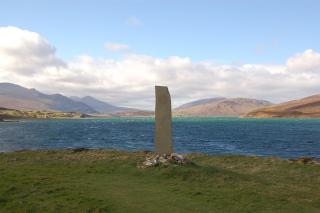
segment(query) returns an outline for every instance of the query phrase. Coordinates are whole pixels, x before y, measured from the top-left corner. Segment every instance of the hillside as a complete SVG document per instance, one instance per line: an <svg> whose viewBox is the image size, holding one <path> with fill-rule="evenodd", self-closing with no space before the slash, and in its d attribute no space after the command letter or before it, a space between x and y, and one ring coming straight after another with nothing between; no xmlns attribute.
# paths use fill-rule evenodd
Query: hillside
<svg viewBox="0 0 320 213"><path fill-rule="evenodd" d="M0 107L8 108L12 109L32 111L52 111L69 112L92 113L98 112L92 108L84 103L75 101L69 98L59 94L47 95L38 91L34 89L28 89L15 84L7 83L0 83Z"/></svg>
<svg viewBox="0 0 320 213"><path fill-rule="evenodd" d="M181 106L175 109L173 115L176 116L239 116L247 113L253 110L264 107L273 105L270 102L262 100L251 99L245 98L215 98L211 99L206 99L188 103Z"/></svg>
<svg viewBox="0 0 320 213"><path fill-rule="evenodd" d="M260 109L250 112L244 117L266 118L283 118L287 117L296 118L320 118L320 95L313 95L315 96L310 96L302 99L296 100L291 101Z"/></svg>
<svg viewBox="0 0 320 213"><path fill-rule="evenodd" d="M90 96L86 96L81 98L80 97L72 96L71 99L75 101L81 102L89 106L95 110L99 113L103 114L107 114L123 112L129 112L138 111L137 109L122 107L115 106L106 102L101 101L94 98Z"/></svg>
<svg viewBox="0 0 320 213"><path fill-rule="evenodd" d="M176 110L180 110L187 109L191 107L205 104L210 103L216 102L219 101L227 99L223 97L218 97L216 98L212 98L202 99L190 102L187 103L180 106L175 109Z"/></svg>

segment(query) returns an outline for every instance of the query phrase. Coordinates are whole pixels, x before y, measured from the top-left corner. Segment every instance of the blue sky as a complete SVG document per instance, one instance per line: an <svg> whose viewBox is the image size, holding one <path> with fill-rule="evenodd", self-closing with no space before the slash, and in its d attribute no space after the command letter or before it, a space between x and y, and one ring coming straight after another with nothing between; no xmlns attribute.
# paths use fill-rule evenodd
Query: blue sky
<svg viewBox="0 0 320 213"><path fill-rule="evenodd" d="M262 99L278 103L320 93L320 29L319 25L320 15L320 0L310 0L267 0L225 0L221 1L189 0L119 0L115 1L99 0L57 0L53 1L41 0L1 0L0 9L0 82L11 82L30 88L35 88L46 93L59 93L69 96L84 96L89 95L116 105L152 109L154 105L154 85L166 85L170 88L174 106L198 99L214 97L240 97Z"/></svg>
<svg viewBox="0 0 320 213"><path fill-rule="evenodd" d="M320 29L319 25L320 15L320 1L303 0L279 1L248 1L241 0L207 1L199 0L195 1L165 0L157 1L129 0L107 1L89 0L85 1L57 0L53 1L41 0L18 1L14 0L2 0L0 10L0 26L6 26L10 25L36 32L47 39L50 43L56 47L58 56L67 60L81 54L87 54L98 57L118 58L120 53L106 51L103 45L107 42L123 43L129 46L131 52L159 57L177 56L188 57L195 61L212 60L221 63L265 63L282 64L291 55L309 49L320 51ZM136 19L137 25L128 23L130 18Z"/></svg>

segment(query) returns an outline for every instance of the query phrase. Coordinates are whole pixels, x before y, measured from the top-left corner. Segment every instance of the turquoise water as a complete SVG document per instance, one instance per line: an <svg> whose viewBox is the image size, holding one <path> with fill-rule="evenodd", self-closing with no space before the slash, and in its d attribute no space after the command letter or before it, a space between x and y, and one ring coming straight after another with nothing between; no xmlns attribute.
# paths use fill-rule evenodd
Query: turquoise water
<svg viewBox="0 0 320 213"><path fill-rule="evenodd" d="M175 151L183 153L198 152L212 154L234 154L268 156L276 156L284 158L294 158L302 156L309 156L320 158L320 119L246 119L234 118L213 117L209 118L175 118L173 122L173 131L174 147ZM80 147L95 148L105 148L134 151L137 150L153 150L154 121L153 118L114 118L110 119L57 120L33 120L18 122L4 122L0 123L0 151L3 152L25 149L60 149Z"/></svg>

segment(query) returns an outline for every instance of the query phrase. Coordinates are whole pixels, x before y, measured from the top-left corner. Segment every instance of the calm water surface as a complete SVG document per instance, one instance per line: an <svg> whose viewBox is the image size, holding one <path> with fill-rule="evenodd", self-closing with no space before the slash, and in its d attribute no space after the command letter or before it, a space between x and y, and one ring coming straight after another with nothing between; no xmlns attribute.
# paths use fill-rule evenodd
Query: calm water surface
<svg viewBox="0 0 320 213"><path fill-rule="evenodd" d="M302 156L312 156L320 159L320 119L250 119L228 118L175 118L173 124L174 146L176 152L186 153L193 152L199 152L211 154L234 154L268 156L276 156L284 158L294 158ZM107 148L132 151L137 150L153 150L154 119L150 118L113 118L111 119L58 120L34 120L11 123L0 123L0 152L4 152L25 149L59 149L80 147L95 148Z"/></svg>

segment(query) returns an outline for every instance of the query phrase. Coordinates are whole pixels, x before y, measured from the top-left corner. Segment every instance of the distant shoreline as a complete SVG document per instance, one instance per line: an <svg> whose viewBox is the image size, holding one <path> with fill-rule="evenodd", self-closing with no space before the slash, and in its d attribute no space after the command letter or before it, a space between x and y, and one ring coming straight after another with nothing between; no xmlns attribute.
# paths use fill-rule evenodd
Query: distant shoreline
<svg viewBox="0 0 320 213"><path fill-rule="evenodd" d="M109 119L132 119L147 118L154 119L154 116L103 116L91 116L82 118L76 117L66 117L46 118L32 118L34 117L26 118L16 118L4 119L0 119L0 122L15 122L24 121L41 120L45 121L54 120L97 120L102 119L100 120ZM310 120L320 120L320 117L255 117L235 116L174 116L171 118L176 119L191 119L193 118L198 119L219 118L228 118L232 119L233 118L237 119L260 120L282 120L289 119Z"/></svg>

